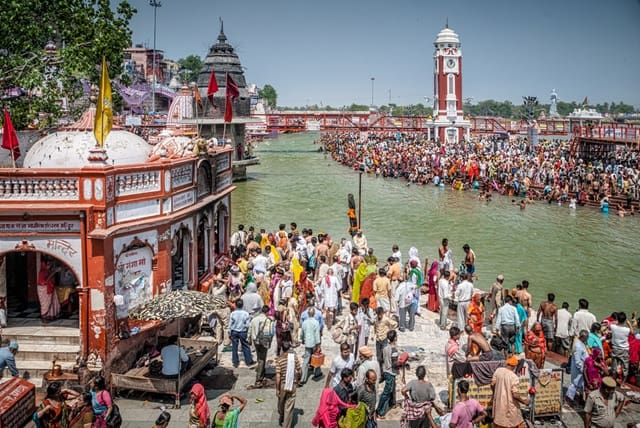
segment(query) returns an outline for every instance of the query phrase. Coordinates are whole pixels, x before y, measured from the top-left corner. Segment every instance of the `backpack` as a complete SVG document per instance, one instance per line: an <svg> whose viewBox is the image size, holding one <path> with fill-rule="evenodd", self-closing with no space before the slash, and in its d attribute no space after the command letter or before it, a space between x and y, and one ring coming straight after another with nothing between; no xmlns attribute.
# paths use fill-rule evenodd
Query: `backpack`
<svg viewBox="0 0 640 428"><path fill-rule="evenodd" d="M271 345L274 336L273 321L267 318L260 326L256 339L257 343L264 347L268 349Z"/></svg>

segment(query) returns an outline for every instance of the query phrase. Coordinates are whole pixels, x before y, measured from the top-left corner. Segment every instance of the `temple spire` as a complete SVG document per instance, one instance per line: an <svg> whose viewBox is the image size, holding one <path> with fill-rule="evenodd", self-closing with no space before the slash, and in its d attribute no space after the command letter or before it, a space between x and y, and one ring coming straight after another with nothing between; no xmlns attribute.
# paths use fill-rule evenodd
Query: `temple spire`
<svg viewBox="0 0 640 428"><path fill-rule="evenodd" d="M446 20L445 28L449 28L448 20L448 16L447 15Z"/></svg>

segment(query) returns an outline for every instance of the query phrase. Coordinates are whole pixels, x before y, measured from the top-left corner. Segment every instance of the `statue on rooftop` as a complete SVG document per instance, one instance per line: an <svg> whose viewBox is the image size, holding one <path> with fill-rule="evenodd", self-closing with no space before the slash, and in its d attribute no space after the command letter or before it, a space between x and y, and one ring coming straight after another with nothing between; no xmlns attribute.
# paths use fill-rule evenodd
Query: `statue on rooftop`
<svg viewBox="0 0 640 428"><path fill-rule="evenodd" d="M550 95L550 99L551 103L550 102L549 116L553 118L554 117L558 117L560 116L557 111L557 107L558 95L555 89L552 89L552 91Z"/></svg>

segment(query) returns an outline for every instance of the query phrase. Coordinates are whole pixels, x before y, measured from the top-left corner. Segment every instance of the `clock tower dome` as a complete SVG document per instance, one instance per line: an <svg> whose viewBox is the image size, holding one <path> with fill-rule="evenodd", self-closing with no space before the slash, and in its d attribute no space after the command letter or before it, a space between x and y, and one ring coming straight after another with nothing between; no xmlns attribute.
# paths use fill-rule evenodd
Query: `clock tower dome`
<svg viewBox="0 0 640 428"><path fill-rule="evenodd" d="M434 57L434 102L433 110L434 120L434 136L437 141L455 143L469 137L470 122L463 117L462 88L462 59L461 46L458 34L447 26L437 35L434 44L435 48Z"/></svg>

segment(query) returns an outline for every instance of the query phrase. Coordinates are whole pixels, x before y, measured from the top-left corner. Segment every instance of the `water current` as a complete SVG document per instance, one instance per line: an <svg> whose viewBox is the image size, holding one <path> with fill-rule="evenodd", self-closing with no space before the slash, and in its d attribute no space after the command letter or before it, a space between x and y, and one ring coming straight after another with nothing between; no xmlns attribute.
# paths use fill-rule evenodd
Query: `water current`
<svg viewBox="0 0 640 428"><path fill-rule="evenodd" d="M449 188L409 185L403 180L381 178L364 174L362 178L362 228L379 261L383 262L391 253L393 243L399 244L405 262L409 247L414 246L419 250L422 261L426 257L433 261L442 238L448 238L456 266L464 257L463 244L468 243L476 253L478 280L474 282L478 288L488 290L498 274L505 275L505 286L511 287L527 278L536 304L545 299L548 292L555 292L557 305L569 301L571 311L576 310L578 299L582 297L589 299L591 309L599 319L615 310L640 310L640 250L638 246L640 235L640 223L637 217L620 218L613 213L604 214L593 208L570 209L566 206L549 205L545 202L537 202L523 210L512 204L511 198L495 195L491 202L478 201L476 191L456 191ZM296 222L299 228L312 228L315 233L322 231L330 234L334 240L348 236L347 195L353 192L357 203L359 174L335 162L320 152L314 142L320 135L316 133L284 135L258 144L254 153L260 157L261 165L250 167L249 180L238 183L232 195L232 231L240 223L274 231L280 223Z"/></svg>

